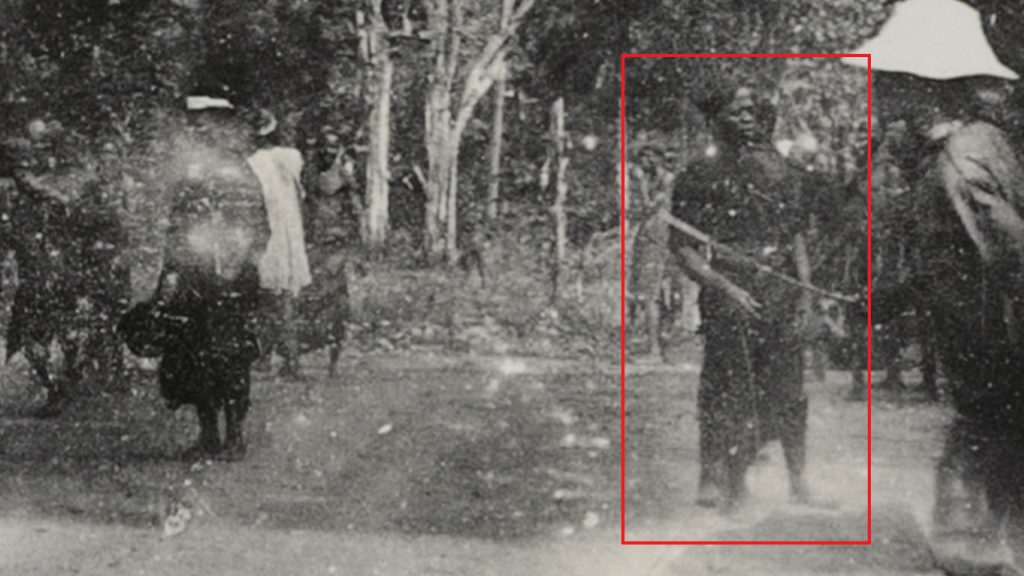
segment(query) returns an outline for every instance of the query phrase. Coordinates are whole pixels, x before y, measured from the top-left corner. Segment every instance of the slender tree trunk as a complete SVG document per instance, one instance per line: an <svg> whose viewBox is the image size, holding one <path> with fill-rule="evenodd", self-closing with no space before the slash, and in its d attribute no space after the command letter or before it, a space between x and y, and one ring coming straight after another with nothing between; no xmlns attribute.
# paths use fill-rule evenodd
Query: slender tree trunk
<svg viewBox="0 0 1024 576"><path fill-rule="evenodd" d="M497 218L500 195L501 175L501 161L504 130L504 104L506 81L505 67L503 64L495 89L494 94L492 128L490 148L490 161L489 180L486 211L486 217L492 221Z"/></svg>
<svg viewBox="0 0 1024 576"><path fill-rule="evenodd" d="M512 13L506 27L491 36L473 60L465 77L456 112L452 105L452 89L458 65L460 48L460 32L463 26L463 0L436 0L428 4L434 55L434 65L431 76L426 116L426 139L429 168L427 192L428 200L427 248L429 254L435 256L445 248L449 261L457 259L458 152L462 136L481 98L490 90L496 79L508 44L536 0L522 0ZM446 230L444 237L439 236L442 229ZM432 224L429 219L436 216L436 220Z"/></svg>
<svg viewBox="0 0 1024 576"><path fill-rule="evenodd" d="M449 185L447 197L448 204L447 217L446 251L448 263L453 264L458 260L457 232L458 228L458 184L459 172L458 165L460 134L454 134L452 140L449 155Z"/></svg>
<svg viewBox="0 0 1024 576"><path fill-rule="evenodd" d="M557 299L563 279L566 258L567 230L567 219L564 206L567 197L568 187L565 176L568 163L568 159L565 154L564 105L564 98L557 98L551 108L551 118L549 158L548 167L553 173L548 183L554 194L553 203L549 210L552 216L555 232L555 242L553 248L552 283L552 300Z"/></svg>
<svg viewBox="0 0 1024 576"><path fill-rule="evenodd" d="M497 219L500 194L501 170L501 159L504 130L504 104L506 85L507 67L503 56L498 68L494 97L490 155L490 177L488 191L486 211L486 217L492 221ZM508 28L512 13L514 0L503 0L501 20L501 26L502 32Z"/></svg>
<svg viewBox="0 0 1024 576"><path fill-rule="evenodd" d="M382 13L381 0L370 0L370 14L367 30L367 55L369 68L367 97L370 111L368 141L369 147L366 168L367 229L368 243L372 248L380 248L385 242L389 227L389 160L391 93L393 77L393 64L388 49L387 26Z"/></svg>
<svg viewBox="0 0 1024 576"><path fill-rule="evenodd" d="M426 205L426 227L424 239L424 249L429 259L433 260L442 253L444 246L443 226L446 221L447 207L447 195L451 170L449 146L450 116L447 99L448 95L435 87L428 98L427 116L428 120L426 135L427 143L428 171L426 185L427 200Z"/></svg>
<svg viewBox="0 0 1024 576"><path fill-rule="evenodd" d="M426 216L426 228L424 238L426 256L432 261L442 254L445 248L445 226L448 220L450 203L448 197L451 184L451 174L452 88L457 67L461 41L458 27L461 22L462 0L438 0L430 4L428 19L431 32L434 63L429 80L429 90L426 105L425 143L427 148L428 166Z"/></svg>

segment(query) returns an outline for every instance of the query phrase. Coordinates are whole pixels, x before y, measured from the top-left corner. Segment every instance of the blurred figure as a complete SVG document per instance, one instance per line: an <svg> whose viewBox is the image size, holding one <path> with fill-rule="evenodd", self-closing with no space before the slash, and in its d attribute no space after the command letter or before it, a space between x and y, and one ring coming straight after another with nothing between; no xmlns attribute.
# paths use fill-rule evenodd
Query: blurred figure
<svg viewBox="0 0 1024 576"><path fill-rule="evenodd" d="M16 160L8 169L16 184L18 194L11 205L9 242L16 259L18 280L7 338L7 359L22 350L47 394L45 403L34 415L44 418L60 415L69 401L72 390L81 379L78 363L79 348L73 329L77 303L73 275L75 249L73 226L72 204L76 200L78 183L70 179L67 159L60 151L61 128L55 123L47 123L39 119L29 122L27 129L29 138L14 154ZM49 345L58 340L64 356L62 373L55 376L50 373Z"/></svg>
<svg viewBox="0 0 1024 576"><path fill-rule="evenodd" d="M949 378L956 418L948 431L944 452L937 467L934 535L940 560L992 566L1003 556L1000 533L1004 531L1018 571L1024 564L1024 443L1024 402L1019 379L1024 370L1024 346L1019 332L1024 315L1024 166L999 123L1012 84L1020 76L997 59L983 34L982 16L966 5L952 0L910 0L899 5L878 35L857 52L873 54L877 100L885 117L907 120L909 130L901 164L912 185L913 216L906 236L912 240L913 265L905 282L887 291L876 290L874 313L884 322L916 300L928 311L936 335L938 356ZM952 58L949 49L972 58Z"/></svg>
<svg viewBox="0 0 1024 576"><path fill-rule="evenodd" d="M266 249L259 262L260 284L269 293L264 345L265 361L269 361L269 355L277 349L285 360L280 374L288 378L301 379L303 374L300 367L296 301L302 289L310 285L312 280L306 249L302 209L305 191L301 181L304 163L300 150L282 145L276 119L265 109L260 114L257 130L257 150L246 161L259 180L268 214L271 233Z"/></svg>
<svg viewBox="0 0 1024 576"><path fill-rule="evenodd" d="M899 169L882 149L885 129L876 115L872 120L873 155L872 203L871 282L874 289L885 289L887 284L899 283L904 268L903 257L904 248L901 229L906 189ZM843 237L846 248L842 278L845 291L866 297L868 280L867 203L867 122L858 129L859 142L855 175L848 184L842 201L844 220L838 229L848 231ZM886 376L881 382L873 383L876 390L904 390L900 364L905 318L895 318L884 324L875 319L873 330L873 367L886 369ZM853 400L865 400L867 392L865 373L867 366L867 311L863 305L848 306L848 317L853 325L849 347L851 366L851 387L849 398Z"/></svg>
<svg viewBox="0 0 1024 576"><path fill-rule="evenodd" d="M109 141L102 145L98 161L92 168L94 175L84 188L81 200L76 203L72 219L74 236L77 247L74 276L77 280L76 296L84 302L86 310L82 322L85 334L82 356L91 377L102 381L116 389L123 389L124 363L122 344L115 332L117 321L129 308L131 285L130 269L124 261L122 255L128 244L128 233L122 222L122 215L119 210L122 199L118 187L120 176L120 159L116 143Z"/></svg>
<svg viewBox="0 0 1024 576"><path fill-rule="evenodd" d="M187 98L191 133L198 151L185 176L175 183L164 263L154 299L134 306L117 327L134 353L161 357L158 375L161 393L172 410L184 405L195 405L201 432L197 443L185 452L186 459L217 457L229 460L240 460L247 451L242 427L250 405L251 365L260 355L255 326L260 302L260 280L257 264L270 234L260 183L244 161L249 136L227 99L202 95ZM222 443L219 428L220 412L224 412L225 436Z"/></svg>

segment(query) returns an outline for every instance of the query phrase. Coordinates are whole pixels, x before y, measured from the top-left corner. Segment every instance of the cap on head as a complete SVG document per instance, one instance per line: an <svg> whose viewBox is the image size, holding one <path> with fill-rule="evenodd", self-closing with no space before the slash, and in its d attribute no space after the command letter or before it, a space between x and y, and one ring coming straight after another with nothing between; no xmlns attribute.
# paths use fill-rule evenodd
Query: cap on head
<svg viewBox="0 0 1024 576"><path fill-rule="evenodd" d="M201 95L192 95L186 97L186 110L191 111L216 110L229 110L234 109L233 104L225 98L220 98Z"/></svg>
<svg viewBox="0 0 1024 576"><path fill-rule="evenodd" d="M47 124L44 120L36 118L32 120L28 123L26 128L30 138L37 140L47 136L49 130Z"/></svg>
<svg viewBox="0 0 1024 576"><path fill-rule="evenodd" d="M267 136L275 132L279 126L276 117L269 110L263 109L259 109L256 125L256 131L259 136Z"/></svg>
<svg viewBox="0 0 1024 576"><path fill-rule="evenodd" d="M1015 72L1000 62L985 36L981 14L974 8L957 0L907 0L896 5L891 16L878 34L853 52L860 54L871 54L872 69L876 71L905 73L928 79L943 80L975 76L987 76L1015 80L1020 77ZM867 67L867 60L860 57L842 58L845 63L861 67Z"/></svg>

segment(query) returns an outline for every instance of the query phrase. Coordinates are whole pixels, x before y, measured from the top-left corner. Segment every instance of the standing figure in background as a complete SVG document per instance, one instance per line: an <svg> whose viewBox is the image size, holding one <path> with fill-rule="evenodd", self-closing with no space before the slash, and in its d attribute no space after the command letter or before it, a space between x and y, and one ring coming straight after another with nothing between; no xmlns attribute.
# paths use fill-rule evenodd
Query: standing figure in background
<svg viewBox="0 0 1024 576"><path fill-rule="evenodd" d="M191 95L187 100L194 157L184 176L176 181L163 266L154 299L134 306L122 319L118 328L134 352L161 357L158 373L161 393L172 410L184 405L195 405L200 427L199 441L184 454L187 459L215 456L230 460L242 459L246 451L242 426L250 405L251 366L260 354L255 326L260 302L260 280L257 266L270 233L260 183L244 161L250 133L236 118L231 103L223 98ZM226 432L222 443L219 428L219 414L223 410Z"/></svg>
<svg viewBox="0 0 1024 576"><path fill-rule="evenodd" d="M341 136L334 128L326 127L320 132L317 145L307 166L304 177L308 194L306 205L309 258L314 282L303 298L304 316L319 319L317 344L326 344L330 354L329 375L335 375L340 352L346 333L346 323L351 320L349 289L359 257L361 206L355 175L355 161L343 145Z"/></svg>
<svg viewBox="0 0 1024 576"><path fill-rule="evenodd" d="M73 328L76 311L76 298L73 279L74 253L72 205L76 196L75 183L68 179L66 159L59 149L60 128L54 123L34 120L28 124L29 140L9 169L16 183L17 195L11 208L10 244L15 254L18 281L7 338L7 360L19 351L23 351L41 385L47 392L46 402L34 415L43 418L57 416L64 410L76 385L82 380L78 364L78 345ZM51 375L49 347L56 338L64 354L63 374Z"/></svg>
<svg viewBox="0 0 1024 576"><path fill-rule="evenodd" d="M260 114L257 136L258 149L246 161L259 180L269 219L270 237L264 253L259 260L260 285L267 293L269 302L264 333L264 352L266 360L278 348L284 360L281 375L288 378L300 379L302 375L300 366L297 309L297 299L302 289L311 284L312 279L306 251L302 209L305 192L301 181L303 170L303 159L300 150L282 145L276 119L265 109Z"/></svg>
<svg viewBox="0 0 1024 576"><path fill-rule="evenodd" d="M304 177L305 187L310 192L307 198L308 238L311 252L318 253L310 258L318 262L311 265L315 271L324 258L328 244L351 252L360 245L360 229L363 211L363 203L359 193L356 177L357 167L349 149L344 146L340 132L329 126L321 130L311 160L307 163Z"/></svg>
<svg viewBox="0 0 1024 576"><path fill-rule="evenodd" d="M873 289L885 289L886 285L899 282L904 267L902 237L899 226L905 189L899 170L881 148L885 128L876 116L872 121L872 148L875 152L873 160L872 199L872 223L871 280ZM867 176L867 128L865 123L860 132L862 146L858 147L856 174L845 187L845 197L840 201L842 222L836 222L836 230L844 230L843 239L846 253L843 259L842 287L845 292L866 296L869 279L867 229L868 217ZM886 389L901 390L904 386L901 374L900 359L903 339L899 337L904 318L893 318L891 322L881 323L876 320L873 329L873 356L886 371L885 380L874 384L877 390ZM849 347L851 366L851 388L847 398L853 400L864 400L868 394L865 373L867 369L867 310L861 303L848 306L848 317L853 325Z"/></svg>
<svg viewBox="0 0 1024 576"><path fill-rule="evenodd" d="M670 286L666 288L667 273L666 266L669 258L668 243L669 231L667 223L661 218L660 213L669 208L674 175L666 162L666 151L663 144L645 139L639 143L640 160L633 173L641 204L636 207L639 212L639 227L633 247L633 271L630 291L639 302L634 303L643 311L648 334L649 355L651 359L659 361L663 359L664 338L662 320L664 310L672 297Z"/></svg>
<svg viewBox="0 0 1024 576"><path fill-rule="evenodd" d="M123 261L122 255L128 244L128 233L122 222L119 205L123 198L117 193L119 158L116 145L111 141L103 145L98 165L94 169L96 177L86 184L81 200L77 203L72 218L73 230L77 246L74 277L78 280L77 296L85 301L85 317L80 320L85 325L82 355L90 377L101 380L114 389L123 389L126 384L123 380L124 368L123 346L116 332L117 321L129 308L131 284L130 269Z"/></svg>
<svg viewBox="0 0 1024 576"><path fill-rule="evenodd" d="M698 395L701 467L698 504L733 509L746 494L746 473L762 446L771 439L782 440L793 499L806 502L810 497L804 481L808 404L803 385L803 351L813 311L808 293L761 273L747 261L700 243L674 229L670 238L671 248L688 274L701 285L699 302L704 340L704 355ZM717 153L690 166L676 178L672 210L675 217L691 223L734 252L808 283L811 278L804 233L807 224L799 179L769 142L774 123L774 110L765 97L746 84L714 92L702 105L716 130Z"/></svg>

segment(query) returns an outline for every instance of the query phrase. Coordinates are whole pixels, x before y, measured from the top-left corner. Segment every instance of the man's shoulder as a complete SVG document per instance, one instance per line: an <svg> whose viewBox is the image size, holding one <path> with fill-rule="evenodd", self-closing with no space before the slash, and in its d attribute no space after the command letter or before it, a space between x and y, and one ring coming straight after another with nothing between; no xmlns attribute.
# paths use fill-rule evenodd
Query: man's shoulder
<svg viewBox="0 0 1024 576"><path fill-rule="evenodd" d="M964 155L969 153L976 155L980 153L1010 150L1010 141L1005 131L994 124L984 121L976 121L954 127L946 138L945 148L955 156Z"/></svg>
<svg viewBox="0 0 1024 576"><path fill-rule="evenodd" d="M705 186L725 172L720 158L716 156L703 156L689 162L673 176L674 190L678 193L683 190Z"/></svg>

